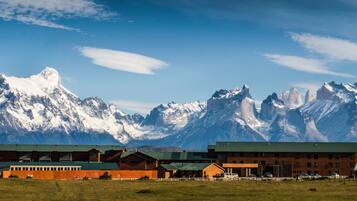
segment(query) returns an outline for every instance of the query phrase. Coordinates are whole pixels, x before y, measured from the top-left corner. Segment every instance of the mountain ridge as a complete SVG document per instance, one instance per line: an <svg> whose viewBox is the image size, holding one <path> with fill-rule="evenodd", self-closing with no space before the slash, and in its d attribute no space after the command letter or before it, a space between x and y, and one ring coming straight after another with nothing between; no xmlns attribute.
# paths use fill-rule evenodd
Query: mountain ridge
<svg viewBox="0 0 357 201"><path fill-rule="evenodd" d="M202 148L216 141L230 140L241 141L357 141L357 84L338 84L334 82L325 83L315 92L308 90L304 97L298 90L293 88L278 95L274 92L261 102L260 111L256 108L256 103L247 85L230 90L224 89L218 90L205 102L198 101L180 104L173 102L156 106L145 117L138 114L129 115L124 113L114 105L105 103L102 99L94 97L82 99L65 88L61 83L61 77L55 69L48 67L38 74L25 78L12 77L0 73L0 127L1 131L0 138L5 143L34 143L55 142L67 144L104 143L119 143L138 146L148 145L177 146L184 148Z"/></svg>

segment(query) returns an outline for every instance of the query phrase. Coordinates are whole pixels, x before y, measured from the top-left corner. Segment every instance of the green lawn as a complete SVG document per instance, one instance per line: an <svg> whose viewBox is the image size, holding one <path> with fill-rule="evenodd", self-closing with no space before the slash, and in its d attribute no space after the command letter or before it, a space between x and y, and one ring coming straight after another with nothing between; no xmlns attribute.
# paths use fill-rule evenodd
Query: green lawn
<svg viewBox="0 0 357 201"><path fill-rule="evenodd" d="M140 201L168 200L183 201L210 200L221 201L228 200L257 201L261 200L268 201L279 200L288 201L293 200L300 201L305 200L328 201L337 200L335 201L347 200L345 201L357 200L357 181L309 181L299 182L295 181L275 182L238 181L232 182L198 182L188 181L174 182L152 181L108 181L94 180L72 181L50 181L10 179L12 180L0 180L0 200L47 200L117 200Z"/></svg>

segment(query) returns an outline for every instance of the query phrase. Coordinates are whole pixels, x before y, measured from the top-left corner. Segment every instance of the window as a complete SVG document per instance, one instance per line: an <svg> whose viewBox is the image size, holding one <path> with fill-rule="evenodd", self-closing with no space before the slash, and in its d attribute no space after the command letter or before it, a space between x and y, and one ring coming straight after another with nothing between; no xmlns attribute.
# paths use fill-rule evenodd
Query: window
<svg viewBox="0 0 357 201"><path fill-rule="evenodd" d="M333 163L329 162L331 163L327 163L330 165L328 165L330 169L331 168L333 167Z"/></svg>
<svg viewBox="0 0 357 201"><path fill-rule="evenodd" d="M331 160L333 157L332 153L331 155L330 153L328 156L329 157L327 158Z"/></svg>
<svg viewBox="0 0 357 201"><path fill-rule="evenodd" d="M340 163L338 162L335 163L336 168L339 168L340 167Z"/></svg>
<svg viewBox="0 0 357 201"><path fill-rule="evenodd" d="M318 154L314 154L314 159L318 159Z"/></svg>
<svg viewBox="0 0 357 201"><path fill-rule="evenodd" d="M308 169L309 168L311 168L311 163L309 161L307 164Z"/></svg>
<svg viewBox="0 0 357 201"><path fill-rule="evenodd" d="M316 162L314 162L314 168L318 168L318 163Z"/></svg>
<svg viewBox="0 0 357 201"><path fill-rule="evenodd" d="M309 154L307 154L307 158L310 159L311 159L311 155Z"/></svg>

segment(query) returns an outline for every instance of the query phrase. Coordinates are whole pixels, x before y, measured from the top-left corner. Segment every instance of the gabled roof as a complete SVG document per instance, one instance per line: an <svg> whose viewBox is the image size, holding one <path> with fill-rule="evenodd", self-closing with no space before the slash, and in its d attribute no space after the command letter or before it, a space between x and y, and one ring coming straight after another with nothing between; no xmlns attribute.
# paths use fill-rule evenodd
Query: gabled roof
<svg viewBox="0 0 357 201"><path fill-rule="evenodd" d="M100 152L105 153L106 151L113 150L122 150L126 149L123 146L119 145L40 145L20 144L3 144L1 145L0 146L0 151L12 151L27 152L31 152L35 151L40 152L85 152L94 149L99 151Z"/></svg>
<svg viewBox="0 0 357 201"><path fill-rule="evenodd" d="M20 166L81 166L81 170L112 170L119 169L119 167L117 163L97 162L73 162L69 161L67 162L0 162L0 170L6 168L8 168L13 165Z"/></svg>
<svg viewBox="0 0 357 201"><path fill-rule="evenodd" d="M296 152L309 153L357 153L357 143L353 143L325 142L217 142L214 146L210 145L209 148L215 150L215 152L281 152L292 153Z"/></svg>
<svg viewBox="0 0 357 201"><path fill-rule="evenodd" d="M124 158L131 155L136 153L140 153L148 156L154 159L159 160L165 160L188 161L209 161L214 160L214 159L206 157L206 153L198 152L163 152L147 151L143 151L137 152L127 151L129 152L124 152L121 156L121 158Z"/></svg>
<svg viewBox="0 0 357 201"><path fill-rule="evenodd" d="M205 169L206 168L211 165L214 165L221 169L223 168L214 163L171 163L169 164L162 164L161 167L165 168L167 170L172 170L189 171L200 171Z"/></svg>

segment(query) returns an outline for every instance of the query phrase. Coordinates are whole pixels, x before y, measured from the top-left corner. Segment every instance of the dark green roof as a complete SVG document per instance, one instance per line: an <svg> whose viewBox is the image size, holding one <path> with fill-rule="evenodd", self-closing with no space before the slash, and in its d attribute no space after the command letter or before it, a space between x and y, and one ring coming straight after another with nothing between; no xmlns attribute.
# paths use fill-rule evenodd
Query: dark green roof
<svg viewBox="0 0 357 201"><path fill-rule="evenodd" d="M160 165L167 170L172 170L189 171L199 171L204 169L210 165L212 164L210 163L169 163L171 164L166 164Z"/></svg>
<svg viewBox="0 0 357 201"><path fill-rule="evenodd" d="M117 163L113 163L95 162L0 162L0 169L8 168L12 165L23 166L81 166L81 170L112 170L119 169L119 167Z"/></svg>
<svg viewBox="0 0 357 201"><path fill-rule="evenodd" d="M326 142L217 142L215 146L214 145L215 152L277 152L294 153L292 152L313 153L357 153L357 143L348 143ZM210 148L214 148L211 145Z"/></svg>
<svg viewBox="0 0 357 201"><path fill-rule="evenodd" d="M121 156L121 158L123 158L136 153L141 153L157 160L174 160L179 161L183 160L196 161L209 161L213 160L213 159L206 157L206 153L198 152L164 152L146 151L134 152L128 151L130 152L124 152Z"/></svg>
<svg viewBox="0 0 357 201"><path fill-rule="evenodd" d="M124 148L123 146L119 145L39 145L19 144L3 144L1 145L0 146L0 151L9 151L30 152L34 151L43 152L85 152L91 150L91 149L95 149L103 153L110 150L123 150Z"/></svg>

